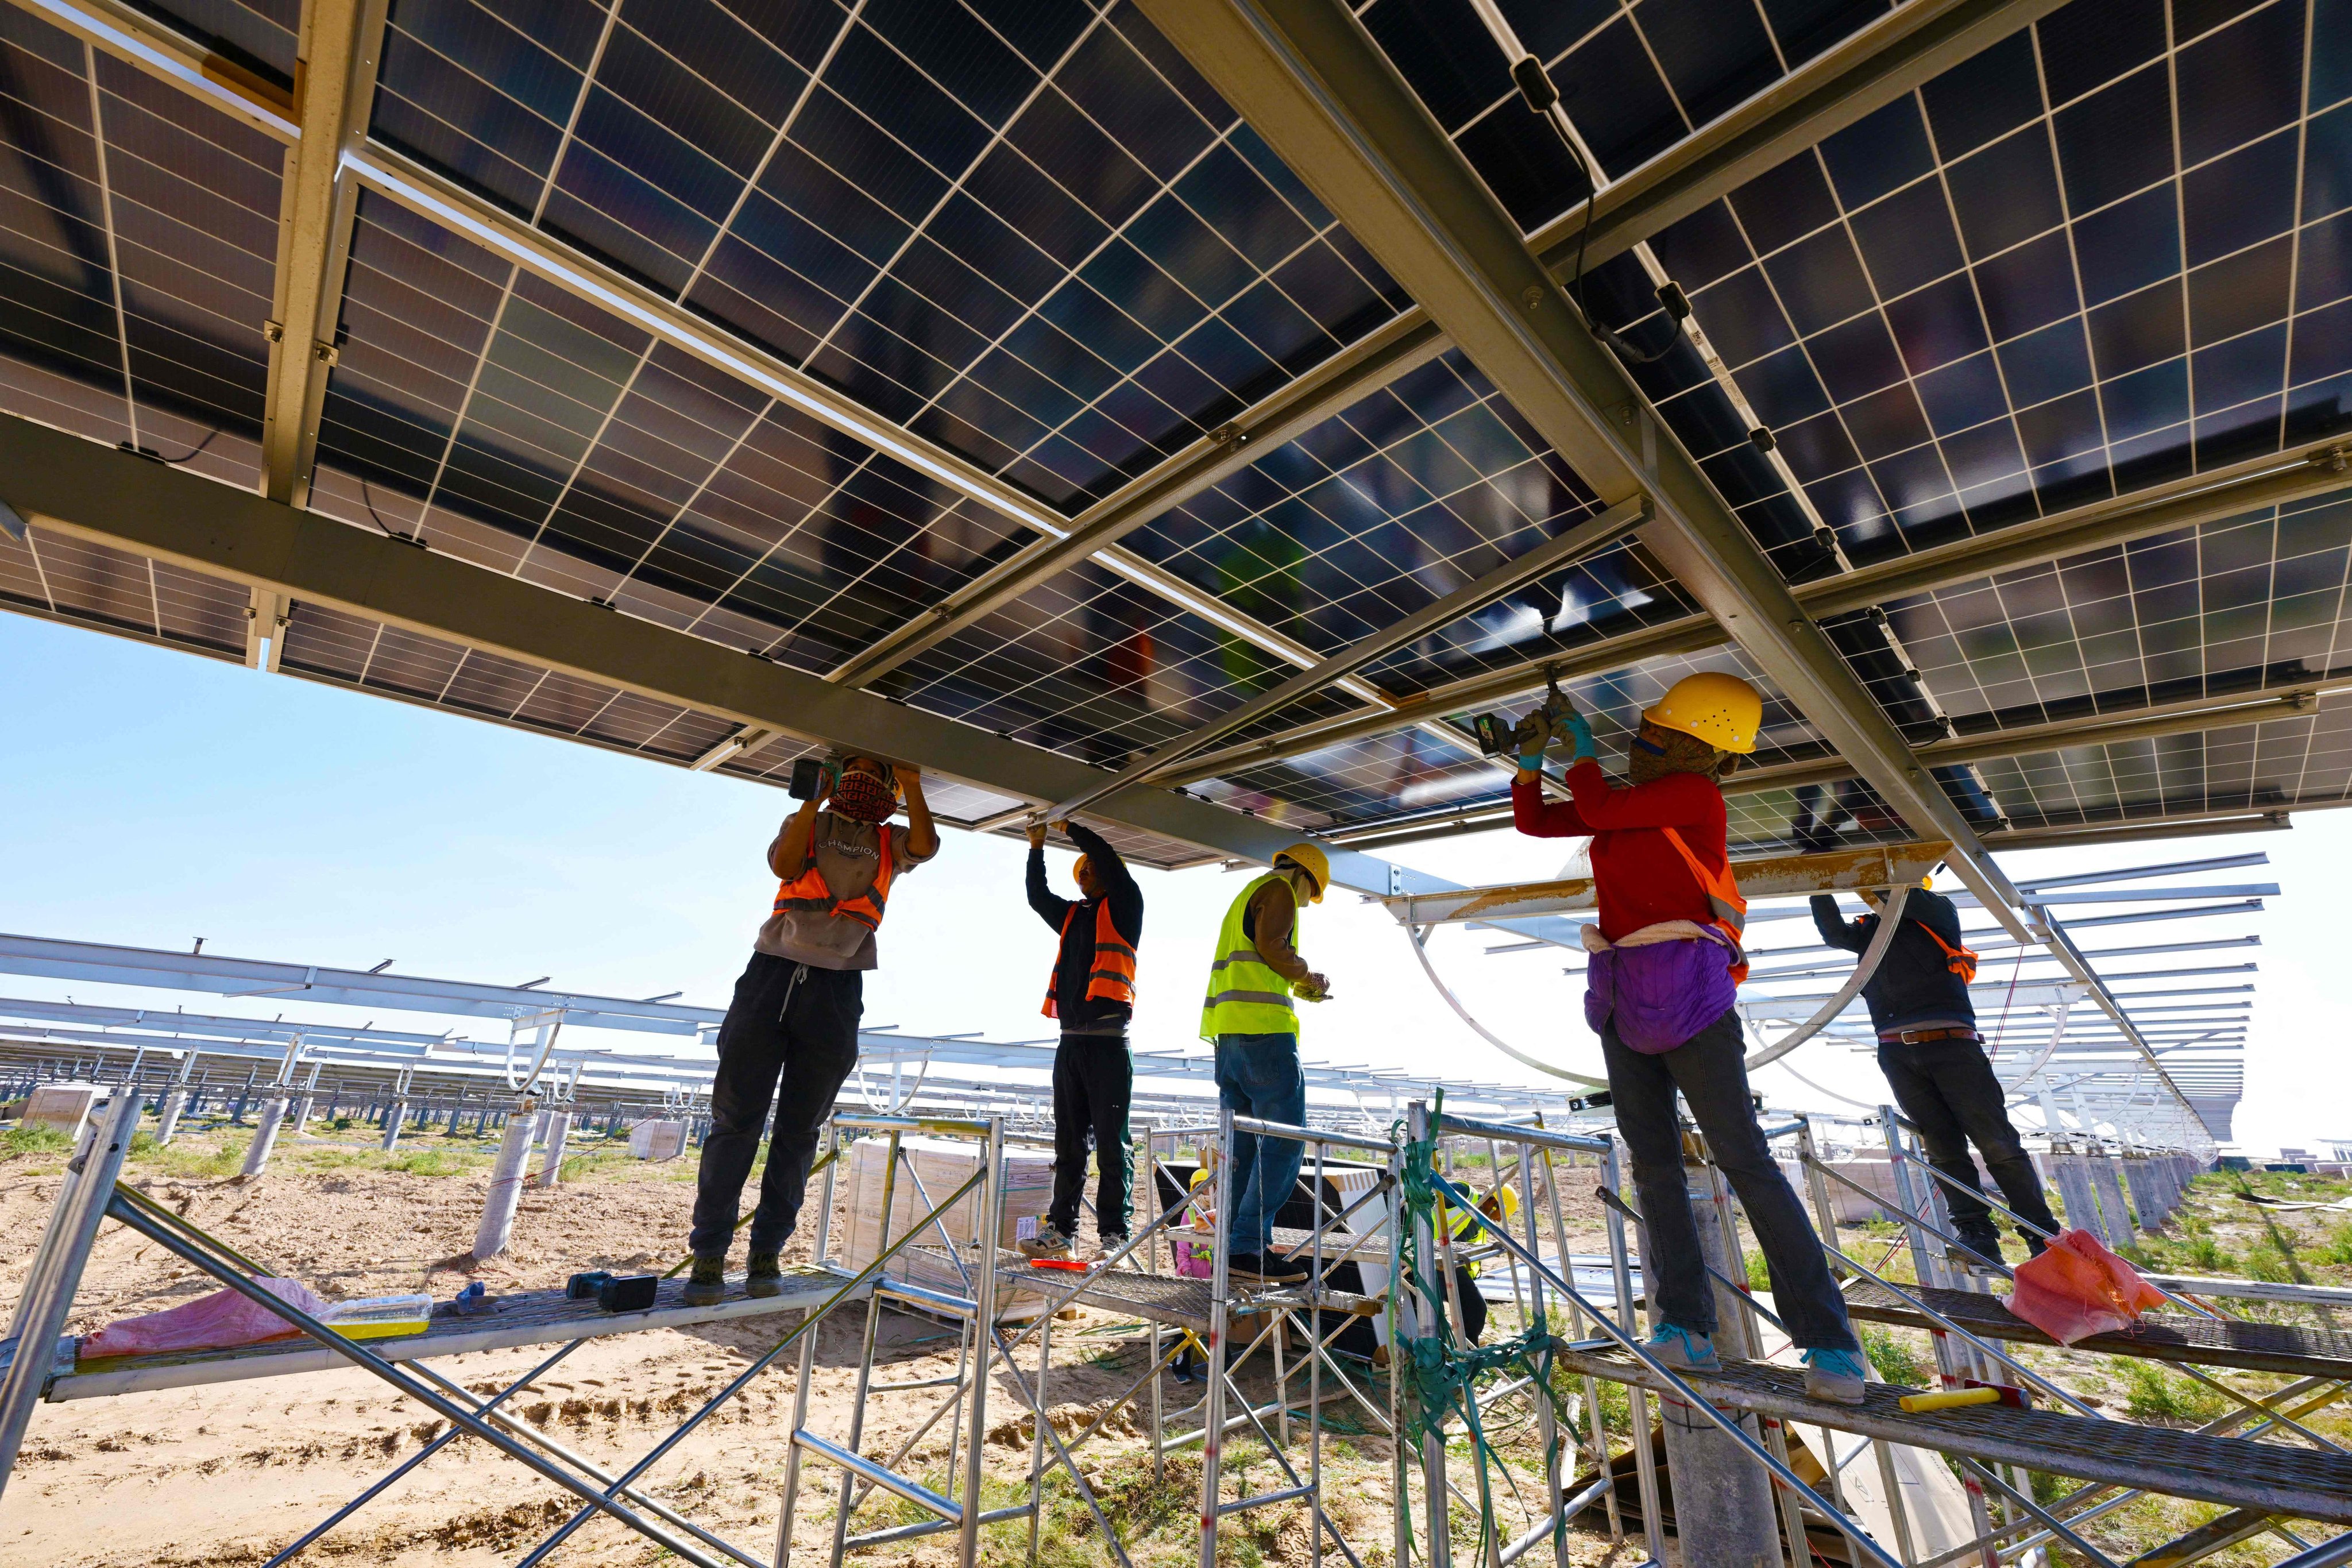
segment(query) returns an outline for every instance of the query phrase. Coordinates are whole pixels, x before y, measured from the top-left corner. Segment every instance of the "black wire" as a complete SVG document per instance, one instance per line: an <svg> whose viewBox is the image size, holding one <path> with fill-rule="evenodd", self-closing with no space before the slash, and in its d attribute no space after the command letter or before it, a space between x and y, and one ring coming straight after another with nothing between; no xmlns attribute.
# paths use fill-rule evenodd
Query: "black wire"
<svg viewBox="0 0 2352 1568"><path fill-rule="evenodd" d="M362 477L361 481L363 505L373 521L389 537L399 539L403 537L388 526L377 512L373 505L367 480Z"/></svg>
<svg viewBox="0 0 2352 1568"><path fill-rule="evenodd" d="M1587 183L1588 194L1578 231L1575 268L1570 280L1572 302L1588 327L1626 363L1637 366L1656 363L1674 348L1682 338L1682 318L1667 310L1672 329L1668 341L1653 352L1642 351L1617 331L1600 322L1590 309L1586 279L1586 257L1590 232L1599 196L1598 177L1575 141L1548 111L1538 110L1529 99L1529 106L1560 142Z"/></svg>
<svg viewBox="0 0 2352 1568"><path fill-rule="evenodd" d="M221 432L215 427L192 450L181 457L156 459L169 465L180 465L190 461L207 448Z"/></svg>

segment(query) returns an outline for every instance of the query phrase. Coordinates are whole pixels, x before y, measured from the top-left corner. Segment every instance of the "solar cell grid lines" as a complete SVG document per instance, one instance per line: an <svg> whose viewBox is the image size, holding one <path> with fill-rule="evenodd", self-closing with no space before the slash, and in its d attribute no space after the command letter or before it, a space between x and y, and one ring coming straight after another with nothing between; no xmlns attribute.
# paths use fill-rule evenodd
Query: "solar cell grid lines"
<svg viewBox="0 0 2352 1568"><path fill-rule="evenodd" d="M1856 560L1873 559L2325 435L2352 423L2344 378L2352 368L2352 280L2338 261L2352 218L2352 36L2331 8L2282 0L2228 12L2078 0L1675 226L1654 244L1811 497ZM1730 469L1754 466L1716 390L1668 358L1644 383L1736 505L1754 500ZM1656 319L1654 303L1620 281L1621 309Z"/></svg>
<svg viewBox="0 0 2352 1568"><path fill-rule="evenodd" d="M249 430L257 429L268 350L257 328L270 313L280 159L277 145L236 121L191 106L183 95L12 8L0 16L0 102L11 127L1 154L0 332L11 384L58 423L109 441L127 441L231 482L251 484L258 470Z"/></svg>
<svg viewBox="0 0 2352 1568"><path fill-rule="evenodd" d="M374 132L850 393L870 408L1074 510L1395 312L1397 290L1165 46L1130 15L894 4L805 8L788 26L751 25L717 5L572 6L530 32L466 0L438 0L394 17Z"/></svg>

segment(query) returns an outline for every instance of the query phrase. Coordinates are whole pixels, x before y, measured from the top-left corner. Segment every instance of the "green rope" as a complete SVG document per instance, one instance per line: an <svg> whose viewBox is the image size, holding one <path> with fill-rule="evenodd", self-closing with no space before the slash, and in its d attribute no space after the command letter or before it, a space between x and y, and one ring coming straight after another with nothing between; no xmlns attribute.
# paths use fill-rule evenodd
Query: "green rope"
<svg viewBox="0 0 2352 1568"><path fill-rule="evenodd" d="M1443 1089L1430 1112L1431 1135L1423 1140L1403 1139L1402 1194L1405 1214L1398 1227L1400 1277L1431 1306L1435 1332L1424 1338L1405 1333L1402 1314L1396 1314L1391 1337L1401 1342L1394 1359L1411 1394L1406 1425L1414 1448L1433 1441L1442 1454L1447 1441L1447 1422L1459 1413L1477 1459L1480 1528L1478 1552L1484 1558L1496 1531L1489 1472L1499 1461L1487 1436L1475 1395L1479 1384L1501 1375L1528 1376L1535 1397L1552 1406L1553 1431L1544 1457L1547 1476L1564 1448L1560 1433L1568 1425L1551 1382L1555 1340L1545 1319L1541 1280L1534 1284L1534 1321L1517 1336L1485 1346L1465 1343L1456 1336L1444 1308L1445 1294L1438 1239L1443 1234L1440 1205L1455 1205L1435 1167L1436 1129L1442 1122ZM1412 1220L1418 1216L1430 1221L1433 1257L1422 1257ZM1566 1519L1554 1521L1555 1542L1565 1539ZM1484 1217L1471 1208L1472 1224L1487 1229Z"/></svg>

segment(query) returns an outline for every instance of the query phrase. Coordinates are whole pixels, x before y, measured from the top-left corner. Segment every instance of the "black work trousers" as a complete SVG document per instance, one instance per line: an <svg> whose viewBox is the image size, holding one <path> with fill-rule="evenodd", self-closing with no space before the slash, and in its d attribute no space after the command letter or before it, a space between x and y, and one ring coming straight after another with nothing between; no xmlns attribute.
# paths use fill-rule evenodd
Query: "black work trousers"
<svg viewBox="0 0 2352 1568"><path fill-rule="evenodd" d="M1058 1045L1053 1072L1055 1152L1049 1222L1066 1235L1076 1234L1090 1142L1099 1170L1096 1203L1096 1228L1101 1237L1127 1237L1131 1224L1132 1166L1129 1128L1133 1071L1128 1042L1123 1037L1064 1035Z"/></svg>
<svg viewBox="0 0 2352 1568"><path fill-rule="evenodd" d="M2054 1235L2060 1226L2049 1208L2041 1180L2005 1110L2005 1094L1979 1041L1958 1038L1914 1043L1883 1042L1877 1058L1904 1115L1918 1126L1931 1163L1952 1181L1939 1185L1956 1230L1990 1224L1990 1209L1979 1198L1979 1176L1968 1145L1973 1142L2012 1212Z"/></svg>
<svg viewBox="0 0 2352 1568"><path fill-rule="evenodd" d="M1854 1350L1859 1347L1815 1231L1776 1162L1755 1118L1743 1063L1743 1043L1737 1011L1728 1010L1682 1045L1656 1056L1635 1052L1622 1043L1612 1020L1602 1030L1601 1040L1620 1134L1627 1144L1649 1241L1640 1260L1658 1321L1712 1335L1717 1318L1686 1184L1675 1099L1678 1089L1713 1157L1735 1193L1768 1263L1777 1313L1800 1348Z"/></svg>
<svg viewBox="0 0 2352 1568"><path fill-rule="evenodd" d="M838 1090L856 1061L862 1006L862 972L824 970L756 951L737 986L718 1037L719 1061L712 1092L710 1133L702 1147L689 1247L697 1257L724 1257L729 1251L741 1194L773 1101L773 1134L749 1239L751 1253L778 1253L793 1231L821 1128L832 1111Z"/></svg>

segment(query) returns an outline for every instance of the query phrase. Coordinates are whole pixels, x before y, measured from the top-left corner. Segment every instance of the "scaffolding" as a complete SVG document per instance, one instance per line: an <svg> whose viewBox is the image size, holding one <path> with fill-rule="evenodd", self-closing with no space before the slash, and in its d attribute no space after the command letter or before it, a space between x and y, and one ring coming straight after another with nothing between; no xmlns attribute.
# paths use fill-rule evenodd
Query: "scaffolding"
<svg viewBox="0 0 2352 1568"><path fill-rule="evenodd" d="M1326 1494L1330 1412L1391 1445L1386 1549L1396 1563L1510 1564L1544 1552L1564 1564L1570 1524L1634 1536L1662 1563L1679 1469L1696 1433L1759 1477L1778 1556L1898 1568L2011 1563L2054 1541L2108 1566L2083 1528L2151 1492L2221 1505L2221 1518L2143 1560L2185 1564L2264 1531L2293 1541L2301 1568L2352 1559L2352 1532L2315 1545L2292 1531L2294 1519L2352 1526L2352 1458L2307 1422L2352 1391L2352 1335L2222 1311L2230 1297L2333 1304L2344 1293L2236 1281L2158 1279L2176 1307L2071 1352L2154 1359L2219 1391L2235 1408L2194 1432L2132 1425L2084 1404L2018 1352L2051 1344L1988 1292L2006 1266L1969 1252L1951 1232L1937 1172L1891 1109L1876 1120L1894 1175L1892 1195L1853 1181L1801 1117L1765 1131L1790 1153L1854 1318L1929 1334L1940 1388L1986 1382L2025 1390L2035 1407L1905 1412L1902 1388L1874 1383L1861 1406L1821 1404L1766 1343L1778 1321L1748 1286L1736 1205L1703 1158L1690 1171L1726 1321L1721 1371L1676 1371L1648 1351L1617 1142L1606 1132L1476 1118L1415 1101L1385 1137L1239 1116L1144 1127L1134 1149L1144 1206L1131 1239L1080 1271L1037 1268L1009 1245L1008 1159L1024 1142L1002 1120L837 1114L827 1125L813 1261L791 1270L782 1294L689 1308L670 1279L646 1310L613 1314L551 1291L520 1293L493 1320L436 1317L422 1335L355 1342L261 1288L266 1268L120 1182L141 1101L121 1094L85 1131L0 1352L0 1488L36 1405L358 1366L445 1419L450 1429L287 1545L271 1562L289 1562L459 1435L472 1435L572 1495L576 1510L520 1560L538 1563L599 1514L698 1564L783 1565L801 1500L823 1472L835 1504L828 1564L927 1535L953 1534L960 1563L976 1563L986 1526L1024 1523L1034 1554L1055 1485L1090 1511L1108 1559L1128 1565L1129 1547L1074 1455L1131 1405L1150 1408L1149 1463L1161 1479L1172 1456L1200 1450L1199 1561L1213 1564L1221 1530L1262 1509L1299 1510L1316 1558L1363 1564L1370 1541ZM630 1464L596 1464L505 1408L508 1399L592 1338L719 1321L775 1324L771 1347ZM298 1337L231 1350L82 1363L62 1330L100 1225L111 1219L278 1315ZM790 1372L793 1384L779 1530L767 1552L726 1538L656 1497L647 1476L690 1432L758 1377ZM1238 1279L1226 1266L1236 1161L1218 1158L1213 1180L1190 1180L1209 1149L1229 1156L1238 1139L1299 1143L1304 1182L1273 1233L1306 1278L1278 1285ZM1056 1321L1072 1306L1108 1313L1149 1347L1141 1372L1066 1437L1052 1421ZM896 1384L876 1376L884 1312L920 1312L956 1332L954 1373ZM1963 1479L1968 1533L1955 1542L1908 1514L1895 1464L1906 1449L1949 1455ZM856 1332L856 1388L843 1431L811 1418L818 1325L838 1318ZM431 1364L466 1352L527 1348L548 1352L500 1392L472 1394ZM2126 1180L2148 1226L2179 1191L2182 1159L2145 1152ZM866 1451L872 1401L929 1395L931 1407L891 1454ZM1847 1189L1894 1215L1902 1234L1866 1261L1833 1197ZM878 1225L834 1233L840 1176L879 1182ZM1009 1390L1026 1441L1017 1477L990 1447L989 1402ZM1207 1364L1198 1403L1172 1405L1161 1374L1193 1355ZM964 1150L952 1183L918 1170L908 1140ZM1245 1491L1232 1480L1241 1448L1272 1462L1277 1484ZM886 1495L923 1517L857 1526L861 1507ZM1846 1472L1866 1454L1880 1472L1874 1513ZM2231 1370L2288 1378L2284 1389L2251 1394L2221 1381ZM918 1445L947 1433L945 1475L919 1473ZM2063 1496L2036 1494L2032 1474L2071 1479ZM1010 1500L985 1506L989 1481L1013 1481ZM1478 1206L1507 1184L1518 1210Z"/></svg>

